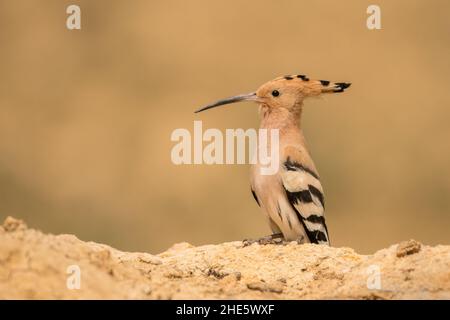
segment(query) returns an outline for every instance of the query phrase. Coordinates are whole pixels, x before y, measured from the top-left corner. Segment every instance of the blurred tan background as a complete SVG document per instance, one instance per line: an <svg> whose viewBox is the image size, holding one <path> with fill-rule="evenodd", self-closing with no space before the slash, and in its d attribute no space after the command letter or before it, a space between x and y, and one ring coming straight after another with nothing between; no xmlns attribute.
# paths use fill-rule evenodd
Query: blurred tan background
<svg viewBox="0 0 450 320"><path fill-rule="evenodd" d="M106 243L123 250L159 252L176 242L186 241L198 245L267 235L269 230L250 193L247 165L207 166L174 166L170 159L170 133L177 128L192 129L193 120L201 119L205 128L249 128L258 126L257 107L251 104L241 104L196 115L192 113L198 106L229 95L248 92L278 75L304 73L312 78L353 82L347 93L306 102L303 125L311 152L321 175L326 194L328 226L333 246L350 246L363 253L369 253L400 240L412 238L431 244L450 243L450 126L449 1L376 1L382 11L382 30L369 31L366 27L366 8L372 1L229 1L50 1L0 0L0 220L9 215L27 220L28 225L53 233L73 233L82 239ZM82 30L73 32L66 29L66 6L78 4L82 11Z"/></svg>

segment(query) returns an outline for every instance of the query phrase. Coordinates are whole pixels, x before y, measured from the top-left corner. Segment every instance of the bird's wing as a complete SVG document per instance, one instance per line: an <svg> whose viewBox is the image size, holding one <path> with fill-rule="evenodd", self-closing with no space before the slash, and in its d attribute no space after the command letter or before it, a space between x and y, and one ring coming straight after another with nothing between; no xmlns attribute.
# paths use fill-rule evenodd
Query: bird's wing
<svg viewBox="0 0 450 320"><path fill-rule="evenodd" d="M311 243L325 244L329 244L329 238L324 216L324 201L323 190L318 175L315 170L308 166L299 159L295 159L295 153L294 157L288 156L285 157L281 169L280 174L283 186L285 190L287 198L304 228Z"/></svg>

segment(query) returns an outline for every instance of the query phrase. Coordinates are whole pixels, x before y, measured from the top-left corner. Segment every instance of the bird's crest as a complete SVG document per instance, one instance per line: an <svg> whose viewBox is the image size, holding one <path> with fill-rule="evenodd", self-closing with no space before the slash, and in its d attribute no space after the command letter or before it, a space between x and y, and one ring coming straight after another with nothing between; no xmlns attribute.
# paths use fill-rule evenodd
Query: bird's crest
<svg viewBox="0 0 450 320"><path fill-rule="evenodd" d="M334 82L326 80L315 80L311 79L307 76L302 74L296 75L287 75L275 78L274 80L268 82L260 87L276 85L285 86L291 86L299 88L305 93L305 96L313 96L318 95L322 93L339 93L344 91L351 86L351 83L339 82Z"/></svg>

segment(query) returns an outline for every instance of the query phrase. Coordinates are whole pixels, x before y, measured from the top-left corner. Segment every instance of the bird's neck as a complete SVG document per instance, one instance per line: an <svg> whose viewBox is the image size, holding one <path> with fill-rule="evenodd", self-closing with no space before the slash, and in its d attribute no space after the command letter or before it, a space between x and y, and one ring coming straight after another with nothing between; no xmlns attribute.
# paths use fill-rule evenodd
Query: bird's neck
<svg viewBox="0 0 450 320"><path fill-rule="evenodd" d="M260 124L260 128L265 129L278 129L282 131L293 129L300 129L301 119L301 113L302 109L301 106L292 110L290 110L283 108L270 108L261 104L260 109L260 118L261 116Z"/></svg>

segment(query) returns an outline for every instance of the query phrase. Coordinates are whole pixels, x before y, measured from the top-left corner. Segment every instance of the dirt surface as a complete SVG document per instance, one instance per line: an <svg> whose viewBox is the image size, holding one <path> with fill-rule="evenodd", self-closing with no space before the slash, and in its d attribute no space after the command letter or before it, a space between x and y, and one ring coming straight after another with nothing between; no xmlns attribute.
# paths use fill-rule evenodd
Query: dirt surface
<svg viewBox="0 0 450 320"><path fill-rule="evenodd" d="M325 246L289 244L285 245L264 245L254 244L244 247L241 242L234 242L196 247L186 243L177 244L160 254L121 252L106 245L82 241L71 235L48 235L29 228L21 221L8 217L0 228L0 299L315 299L434 299L439 298L450 299L450 246L441 245L433 247L423 245L413 240L406 241L381 250L372 255L359 255L349 248L334 248Z"/></svg>

